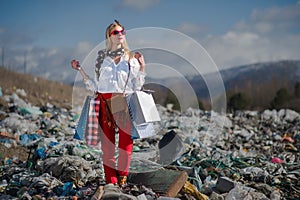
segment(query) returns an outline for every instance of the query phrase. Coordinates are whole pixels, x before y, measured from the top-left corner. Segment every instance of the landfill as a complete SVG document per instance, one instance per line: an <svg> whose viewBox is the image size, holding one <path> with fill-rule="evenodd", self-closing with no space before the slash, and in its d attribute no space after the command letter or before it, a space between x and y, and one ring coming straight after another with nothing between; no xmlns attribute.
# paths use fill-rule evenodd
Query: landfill
<svg viewBox="0 0 300 200"><path fill-rule="evenodd" d="M2 102L0 106L0 144L1 148L0 185L0 199L20 199L24 200L39 199L159 199L167 200L178 199L203 199L220 200L243 199L278 200L282 199L293 200L300 199L300 113L288 109L256 111L239 111L224 114L191 108L181 112L173 110L171 106L165 107L158 105L161 121L158 127L157 135L149 138L134 140L134 149L127 189L121 189L109 184L105 185L103 167L101 161L101 150L87 146L84 142L73 138L76 124L80 114L80 108L70 110L54 106L49 103L42 107L36 107L22 99L27 93L22 90L18 90L11 95L7 95L1 92L0 98ZM162 173L167 178L159 178ZM159 187L152 183L161 184ZM17 148L21 149L18 153Z"/></svg>

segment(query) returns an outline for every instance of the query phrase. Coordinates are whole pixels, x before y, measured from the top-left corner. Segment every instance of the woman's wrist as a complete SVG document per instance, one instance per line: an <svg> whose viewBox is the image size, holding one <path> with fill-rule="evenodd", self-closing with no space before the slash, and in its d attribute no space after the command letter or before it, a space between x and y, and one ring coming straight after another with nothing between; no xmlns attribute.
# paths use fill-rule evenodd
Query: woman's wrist
<svg viewBox="0 0 300 200"><path fill-rule="evenodd" d="M81 74L83 78L84 83L85 82L89 80L89 77L84 71L81 67L78 67L77 69Z"/></svg>
<svg viewBox="0 0 300 200"><path fill-rule="evenodd" d="M145 66L144 65L140 65L140 71L143 72L145 71Z"/></svg>
<svg viewBox="0 0 300 200"><path fill-rule="evenodd" d="M89 80L89 76L85 74L83 76L83 81L85 82Z"/></svg>
<svg viewBox="0 0 300 200"><path fill-rule="evenodd" d="M89 77L83 77L83 82L87 82L89 79Z"/></svg>

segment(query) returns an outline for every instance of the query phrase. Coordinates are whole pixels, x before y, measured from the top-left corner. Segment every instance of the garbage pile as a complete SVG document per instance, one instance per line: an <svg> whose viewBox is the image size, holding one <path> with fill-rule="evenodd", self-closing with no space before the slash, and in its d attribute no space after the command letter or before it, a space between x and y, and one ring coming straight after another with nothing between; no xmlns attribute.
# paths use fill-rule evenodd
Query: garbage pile
<svg viewBox="0 0 300 200"><path fill-rule="evenodd" d="M101 199L109 199L108 196L118 195L120 199L203 199L221 200L238 199L269 199L273 200L286 199L300 199L300 153L300 114L292 110L284 109L278 111L272 110L266 110L262 112L252 111L247 111L224 114L190 108L182 112L158 106L162 121L158 126L158 134L153 137L134 141L134 150L128 187L122 191L110 185L105 185L100 149L87 147L84 142L73 138L75 126L80 113L74 110L68 110L48 104L42 107L35 107L21 98L27 93L21 89L10 95L0 94L1 101L8 104L0 104L0 144L1 148L0 185L0 199ZM12 153L17 146L23 148L22 154L5 154L6 151Z"/></svg>

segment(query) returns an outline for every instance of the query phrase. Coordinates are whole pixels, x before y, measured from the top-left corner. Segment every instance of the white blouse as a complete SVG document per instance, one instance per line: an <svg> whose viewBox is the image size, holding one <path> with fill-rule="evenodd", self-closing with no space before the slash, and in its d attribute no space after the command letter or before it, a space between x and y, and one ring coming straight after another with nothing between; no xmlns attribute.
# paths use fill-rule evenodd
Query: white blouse
<svg viewBox="0 0 300 200"><path fill-rule="evenodd" d="M126 88L125 86L128 75L129 69L128 62L123 55L117 65L112 58L108 57L104 59L100 69L99 81L98 82L96 72L95 75L94 80L90 79L86 80L85 82L87 89L88 89L94 92L107 93L123 93L125 87L125 90L125 93L131 93L137 90L141 89L145 81L145 73L140 71L140 64L136 58L131 58L129 62L130 62L130 70L128 82Z"/></svg>

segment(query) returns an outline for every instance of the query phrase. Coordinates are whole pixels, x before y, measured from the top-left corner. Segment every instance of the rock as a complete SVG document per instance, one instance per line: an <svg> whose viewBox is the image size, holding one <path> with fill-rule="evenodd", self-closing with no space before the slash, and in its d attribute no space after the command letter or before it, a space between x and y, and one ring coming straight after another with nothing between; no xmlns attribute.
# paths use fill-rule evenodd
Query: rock
<svg viewBox="0 0 300 200"><path fill-rule="evenodd" d="M282 109L280 110L279 110L278 114L279 118L280 118L286 121L292 122L299 119L300 117L299 113L296 112L292 110L288 109Z"/></svg>
<svg viewBox="0 0 300 200"><path fill-rule="evenodd" d="M215 187L217 191L219 191L221 193L227 193L232 189L233 189L235 185L234 181L233 181L230 179L226 177L220 177L217 182L216 187Z"/></svg>
<svg viewBox="0 0 300 200"><path fill-rule="evenodd" d="M250 193L250 192L254 192L254 190L249 188L243 187L242 185L238 184L231 190L230 190L228 194L225 198L225 200L241 199L246 200L251 200L253 199Z"/></svg>
<svg viewBox="0 0 300 200"><path fill-rule="evenodd" d="M280 200L281 198L281 192L280 194L279 190L276 190L272 191L272 192L270 196L270 199L273 200Z"/></svg>
<svg viewBox="0 0 300 200"><path fill-rule="evenodd" d="M210 200L224 200L224 196L221 195L215 192L211 192L213 193L210 195Z"/></svg>
<svg viewBox="0 0 300 200"><path fill-rule="evenodd" d="M103 187L103 194L101 199L104 200L118 200L122 199L131 200L137 200L137 197L130 195L129 195L122 193L119 187L112 184L108 184Z"/></svg>

